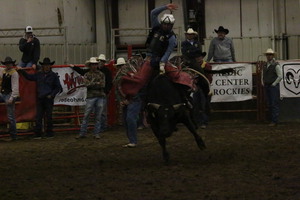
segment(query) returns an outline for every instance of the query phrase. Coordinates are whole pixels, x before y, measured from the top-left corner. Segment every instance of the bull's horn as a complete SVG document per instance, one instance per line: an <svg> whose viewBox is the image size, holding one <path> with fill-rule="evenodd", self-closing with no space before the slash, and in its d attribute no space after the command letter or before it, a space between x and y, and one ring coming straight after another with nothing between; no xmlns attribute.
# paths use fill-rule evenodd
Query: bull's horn
<svg viewBox="0 0 300 200"><path fill-rule="evenodd" d="M148 106L151 106L155 108L155 109L159 109L160 105L155 103L148 103Z"/></svg>
<svg viewBox="0 0 300 200"><path fill-rule="evenodd" d="M178 104L173 105L173 107L176 111L178 109L183 105L185 104L182 103Z"/></svg>

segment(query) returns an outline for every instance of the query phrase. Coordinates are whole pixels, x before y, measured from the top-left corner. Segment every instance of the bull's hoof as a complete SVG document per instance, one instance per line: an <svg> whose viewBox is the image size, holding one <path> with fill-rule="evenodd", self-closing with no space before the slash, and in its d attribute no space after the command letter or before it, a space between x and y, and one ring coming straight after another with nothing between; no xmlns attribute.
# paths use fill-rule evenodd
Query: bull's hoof
<svg viewBox="0 0 300 200"><path fill-rule="evenodd" d="M168 164L170 159L170 156L168 152L164 152L166 153L163 153L163 157L165 164Z"/></svg>
<svg viewBox="0 0 300 200"><path fill-rule="evenodd" d="M197 141L197 144L201 151L202 150L206 149L206 146L203 140L201 139Z"/></svg>

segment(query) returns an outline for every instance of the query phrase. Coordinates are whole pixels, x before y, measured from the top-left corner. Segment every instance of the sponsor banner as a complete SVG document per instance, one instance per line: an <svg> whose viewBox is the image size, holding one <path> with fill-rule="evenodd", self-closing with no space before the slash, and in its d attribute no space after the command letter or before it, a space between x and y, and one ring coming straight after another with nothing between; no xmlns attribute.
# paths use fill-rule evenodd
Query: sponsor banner
<svg viewBox="0 0 300 200"><path fill-rule="evenodd" d="M212 99L210 100L213 102L228 102L243 101L247 100L252 99L252 86L253 88L252 79L252 64L246 63L230 63L226 64L212 64L212 70L219 70L229 68L233 68L234 70L233 72L226 74L213 74L213 80L211 84Z"/></svg>
<svg viewBox="0 0 300 200"><path fill-rule="evenodd" d="M54 101L54 105L61 105L78 106L85 105L86 103L86 91L87 93L86 87L85 87L83 82L83 78L79 73L75 72L72 68L68 67L66 68L52 68L52 70L58 74L63 91L55 97Z"/></svg>
<svg viewBox="0 0 300 200"><path fill-rule="evenodd" d="M279 63L281 67L282 71L283 80L280 82L280 95L282 98L299 97L300 97L300 61L298 62L284 62L280 61Z"/></svg>

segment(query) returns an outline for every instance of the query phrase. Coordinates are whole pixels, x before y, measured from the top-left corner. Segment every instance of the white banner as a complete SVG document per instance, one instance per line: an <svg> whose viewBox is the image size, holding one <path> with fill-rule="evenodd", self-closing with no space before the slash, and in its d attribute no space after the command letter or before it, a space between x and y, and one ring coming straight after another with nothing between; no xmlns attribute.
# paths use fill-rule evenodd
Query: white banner
<svg viewBox="0 0 300 200"><path fill-rule="evenodd" d="M285 61L280 61L279 63L281 67L282 71L283 80L280 82L280 95L282 98L289 97L300 97L300 61L289 61L283 62Z"/></svg>
<svg viewBox="0 0 300 200"><path fill-rule="evenodd" d="M252 79L252 64L246 63L237 63L233 64L230 63L226 64L212 64L212 70L218 70L222 69L231 68L236 69L231 73L222 75L222 74L213 74L213 80L211 85L212 97L211 102L228 102L243 101L247 100L252 99L252 86L253 88Z"/></svg>
<svg viewBox="0 0 300 200"><path fill-rule="evenodd" d="M63 88L63 92L57 95L54 100L54 105L58 105L81 106L86 104L86 88L84 85L83 81L83 77L72 69L70 68L52 68L53 71L58 74L62 88Z"/></svg>

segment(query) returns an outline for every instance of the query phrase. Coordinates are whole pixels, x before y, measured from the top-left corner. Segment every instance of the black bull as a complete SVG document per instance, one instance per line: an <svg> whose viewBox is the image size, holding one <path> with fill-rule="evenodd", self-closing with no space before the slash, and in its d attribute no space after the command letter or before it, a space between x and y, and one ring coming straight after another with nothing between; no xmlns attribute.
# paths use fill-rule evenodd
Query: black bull
<svg viewBox="0 0 300 200"><path fill-rule="evenodd" d="M157 138L162 149L163 158L167 162L169 159L169 154L166 148L166 138L172 135L172 134L176 129L176 124L183 123L193 135L198 146L202 150L206 148L205 144L201 137L198 134L196 130L196 126L193 120L193 114L192 109L187 103L184 92L186 89L181 85L171 82L166 75L160 75L151 82L150 87L148 91L147 98L147 117L150 124L153 132Z"/></svg>

